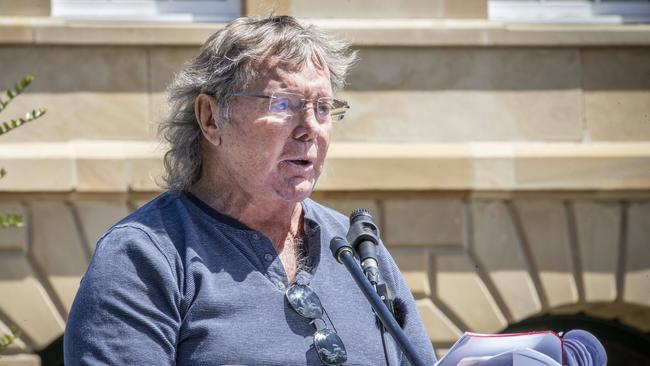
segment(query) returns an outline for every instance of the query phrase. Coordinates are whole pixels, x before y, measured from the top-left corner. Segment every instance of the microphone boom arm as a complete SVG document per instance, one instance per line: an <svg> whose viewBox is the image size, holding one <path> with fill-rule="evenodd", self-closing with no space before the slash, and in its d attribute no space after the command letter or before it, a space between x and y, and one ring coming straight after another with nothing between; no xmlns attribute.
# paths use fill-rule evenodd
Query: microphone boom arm
<svg viewBox="0 0 650 366"><path fill-rule="evenodd" d="M388 331L392 336L406 357L413 366L427 366L419 356L408 338L395 319L393 315L379 296L372 285L366 277L359 265L354 258L353 250L349 243L343 238L339 237L334 237L330 243L330 248L335 258L346 267L374 310L377 316Z"/></svg>

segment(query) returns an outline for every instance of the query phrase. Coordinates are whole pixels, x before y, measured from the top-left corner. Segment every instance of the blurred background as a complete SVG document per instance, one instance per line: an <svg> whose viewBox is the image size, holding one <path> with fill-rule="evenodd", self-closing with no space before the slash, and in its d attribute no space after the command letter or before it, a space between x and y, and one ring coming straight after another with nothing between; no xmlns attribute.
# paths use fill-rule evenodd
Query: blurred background
<svg viewBox="0 0 650 366"><path fill-rule="evenodd" d="M432 342L440 355L465 331L490 333L545 329L563 330L580 328L592 331L605 343L612 365L650 365L650 24L650 1L454 0L262 1L240 0L0 0L0 89L10 89L26 75L34 75L34 82L4 108L10 97L4 93L0 120L8 123L0 139L0 167L7 173L0 181L0 289L0 335L18 333L0 355L0 365L62 365L62 336L69 307L99 236L116 221L159 193L162 151L154 131L166 109L164 89L183 62L193 57L204 40L230 20L243 15L289 14L351 41L361 58L340 95L352 105L344 123L336 126L327 166L313 197L347 214L356 207L368 207L378 221L385 242L407 279ZM39 107L47 108L46 115L13 129L11 121Z"/></svg>

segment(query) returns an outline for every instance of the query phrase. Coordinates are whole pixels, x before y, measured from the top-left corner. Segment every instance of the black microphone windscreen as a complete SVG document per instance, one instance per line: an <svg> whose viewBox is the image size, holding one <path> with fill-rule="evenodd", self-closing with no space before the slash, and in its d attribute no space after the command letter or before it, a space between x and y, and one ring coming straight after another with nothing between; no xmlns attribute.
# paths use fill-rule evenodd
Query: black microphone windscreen
<svg viewBox="0 0 650 366"><path fill-rule="evenodd" d="M395 318L400 327L403 329L406 323L408 313L408 309L405 302L400 298L396 298L393 303L394 311Z"/></svg>

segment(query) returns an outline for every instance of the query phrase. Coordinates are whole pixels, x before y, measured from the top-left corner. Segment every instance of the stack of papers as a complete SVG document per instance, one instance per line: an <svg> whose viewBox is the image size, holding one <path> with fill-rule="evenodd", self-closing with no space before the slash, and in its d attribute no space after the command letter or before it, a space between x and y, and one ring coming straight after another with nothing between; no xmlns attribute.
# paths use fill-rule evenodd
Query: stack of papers
<svg viewBox="0 0 650 366"><path fill-rule="evenodd" d="M559 366L563 365L562 350L562 340L555 332L549 331L536 332L509 334L491 334L465 333L436 364L436 366Z"/></svg>

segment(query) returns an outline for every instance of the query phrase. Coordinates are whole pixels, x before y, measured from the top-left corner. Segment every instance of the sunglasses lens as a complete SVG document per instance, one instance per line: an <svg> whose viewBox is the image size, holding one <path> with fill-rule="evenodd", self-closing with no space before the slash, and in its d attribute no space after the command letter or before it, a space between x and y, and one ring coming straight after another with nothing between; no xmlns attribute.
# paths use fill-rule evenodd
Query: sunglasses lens
<svg viewBox="0 0 650 366"><path fill-rule="evenodd" d="M302 285L294 284L287 291L286 296L291 307L302 316L311 319L319 319L323 317L323 308L319 298L316 294L310 287Z"/></svg>
<svg viewBox="0 0 650 366"><path fill-rule="evenodd" d="M329 365L337 365L345 363L347 360L347 355L346 350L341 339L334 331L327 329L322 329L324 330L317 331L314 336L314 344L321 361Z"/></svg>

